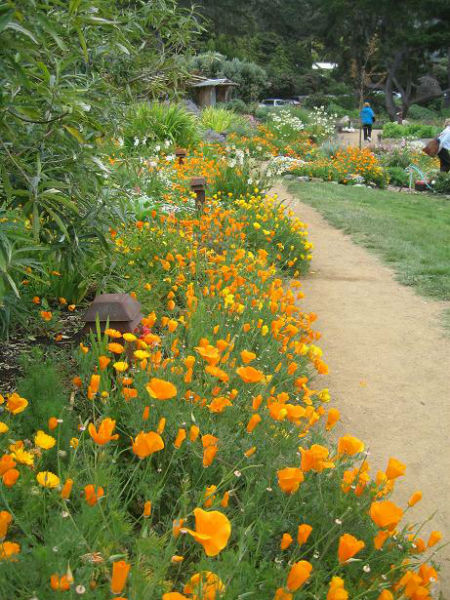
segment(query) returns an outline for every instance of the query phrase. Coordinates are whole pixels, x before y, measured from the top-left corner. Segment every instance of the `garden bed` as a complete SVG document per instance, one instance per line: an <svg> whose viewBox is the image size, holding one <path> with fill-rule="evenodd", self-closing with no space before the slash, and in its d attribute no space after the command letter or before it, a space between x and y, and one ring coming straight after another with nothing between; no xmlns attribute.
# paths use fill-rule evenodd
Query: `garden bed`
<svg viewBox="0 0 450 600"><path fill-rule="evenodd" d="M358 596L362 589L368 598L391 599L390 590L403 590L414 580L428 594L438 574L422 560L428 544L432 554L441 534L433 531L425 542L407 524L399 524L405 509L386 499L406 467L394 458L372 481L363 442L348 434L333 442L329 434L340 414L329 406L329 392L316 384L314 377L327 371L313 326L315 315L301 312L300 276L307 268L311 250L303 223L290 217L276 199L257 192L238 197L216 189L203 214L196 214L187 183L194 172L207 174L211 181L221 181L225 165L217 148L213 146L186 158L182 166L163 160L158 168L171 174L173 191L163 205L143 207L139 219L111 229L111 256L119 272L125 274L128 288L142 304L146 315L138 332L123 335L113 329L83 339L78 348L32 354L15 394L5 396L2 426L4 528L2 588L9 597L45 596L57 590L101 600L122 592L130 600L148 596L165 600L237 598L243 591L278 600L301 597L310 593L334 599ZM60 315L68 310L65 303L56 304L48 292L34 303L35 319L42 322L48 338L61 333ZM35 299L40 284L33 280L26 292Z"/></svg>

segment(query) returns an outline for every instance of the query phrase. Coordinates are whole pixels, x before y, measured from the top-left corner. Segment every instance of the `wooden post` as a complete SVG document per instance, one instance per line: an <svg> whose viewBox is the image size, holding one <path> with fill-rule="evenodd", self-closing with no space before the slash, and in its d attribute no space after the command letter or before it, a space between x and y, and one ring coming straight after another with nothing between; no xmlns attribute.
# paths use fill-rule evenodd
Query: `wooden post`
<svg viewBox="0 0 450 600"><path fill-rule="evenodd" d="M190 185L191 189L196 195L196 208L199 213L203 212L205 204L206 198L206 179L203 177L196 177L191 179Z"/></svg>

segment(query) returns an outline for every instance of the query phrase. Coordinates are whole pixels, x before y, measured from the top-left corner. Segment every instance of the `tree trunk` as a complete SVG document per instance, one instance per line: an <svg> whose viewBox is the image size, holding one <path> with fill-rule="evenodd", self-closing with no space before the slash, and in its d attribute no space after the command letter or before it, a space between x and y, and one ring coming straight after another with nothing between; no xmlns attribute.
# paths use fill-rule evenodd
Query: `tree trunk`
<svg viewBox="0 0 450 600"><path fill-rule="evenodd" d="M392 78L391 74L388 74L385 85L385 101L386 109L391 120L391 121L395 121L397 118L397 109L395 105L393 93L393 85Z"/></svg>

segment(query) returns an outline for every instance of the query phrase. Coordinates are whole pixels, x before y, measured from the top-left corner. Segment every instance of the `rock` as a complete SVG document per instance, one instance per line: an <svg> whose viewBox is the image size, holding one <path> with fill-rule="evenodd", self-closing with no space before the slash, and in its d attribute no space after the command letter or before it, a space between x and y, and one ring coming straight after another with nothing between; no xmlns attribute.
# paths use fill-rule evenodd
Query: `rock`
<svg viewBox="0 0 450 600"><path fill-rule="evenodd" d="M297 181L302 182L306 182L310 181L310 177L308 176L298 176L297 179Z"/></svg>
<svg viewBox="0 0 450 600"><path fill-rule="evenodd" d="M201 111L199 107L192 100L188 99L183 99L182 102L183 105L187 111L192 113L196 115L196 116L200 115Z"/></svg>
<svg viewBox="0 0 450 600"><path fill-rule="evenodd" d="M217 132L211 129L206 129L203 134L203 139L206 141L211 142L224 143L226 140L226 135Z"/></svg>

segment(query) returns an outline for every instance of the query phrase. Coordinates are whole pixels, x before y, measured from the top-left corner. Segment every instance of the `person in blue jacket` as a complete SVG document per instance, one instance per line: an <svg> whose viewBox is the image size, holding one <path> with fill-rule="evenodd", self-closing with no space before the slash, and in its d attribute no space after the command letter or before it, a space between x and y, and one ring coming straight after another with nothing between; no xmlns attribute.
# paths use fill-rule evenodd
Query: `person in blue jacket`
<svg viewBox="0 0 450 600"><path fill-rule="evenodd" d="M360 113L360 117L363 128L364 134L364 140L371 142L372 131L372 127L375 120L375 114L368 102L365 102L363 107Z"/></svg>

